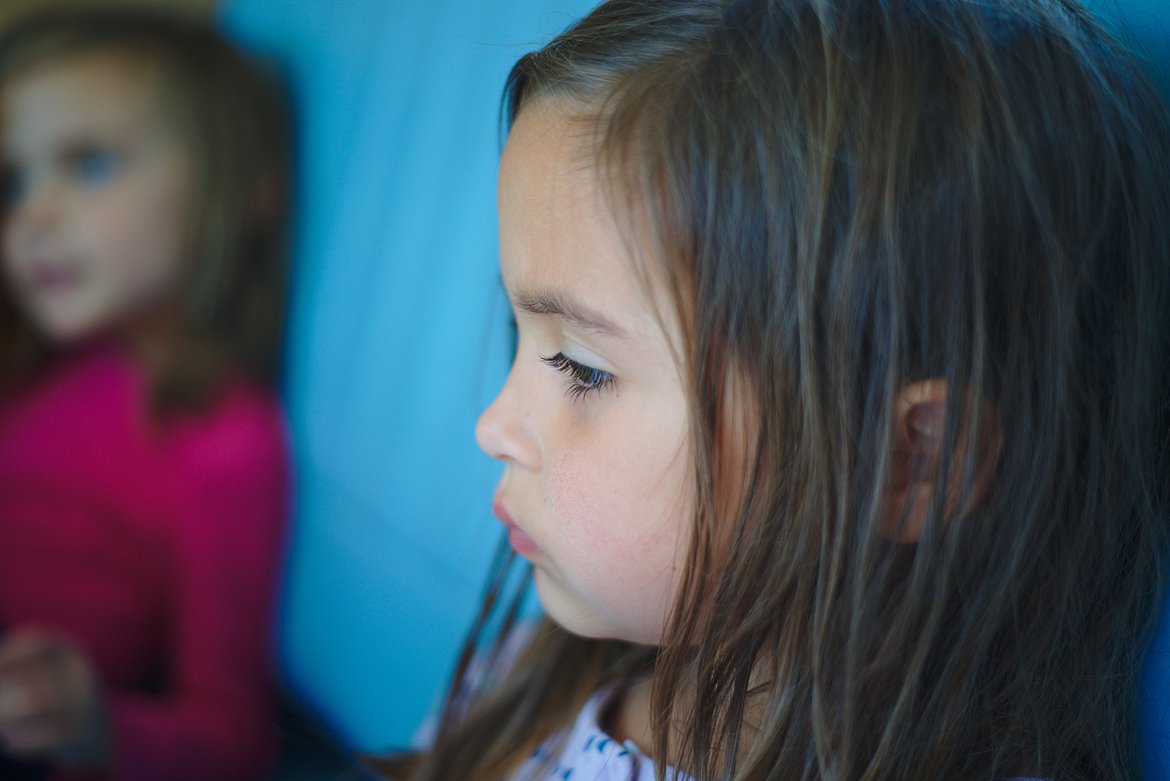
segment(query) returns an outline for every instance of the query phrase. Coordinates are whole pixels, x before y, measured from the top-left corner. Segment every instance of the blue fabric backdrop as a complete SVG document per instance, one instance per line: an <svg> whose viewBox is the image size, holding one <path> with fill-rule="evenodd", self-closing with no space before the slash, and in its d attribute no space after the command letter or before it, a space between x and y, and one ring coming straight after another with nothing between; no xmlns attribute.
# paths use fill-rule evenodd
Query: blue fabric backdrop
<svg viewBox="0 0 1170 781"><path fill-rule="evenodd" d="M368 751L404 744L437 695L478 599L487 561L500 534L489 504L498 469L476 450L472 432L477 415L501 383L507 366L506 307L499 291L495 226L495 176L499 151L498 102L505 74L516 57L551 37L590 5L572 0L430 0L421 3L384 0L228 0L222 21L233 34L287 67L297 103L301 184L287 389L299 488L279 641L282 668L289 685L323 715L346 743Z"/></svg>

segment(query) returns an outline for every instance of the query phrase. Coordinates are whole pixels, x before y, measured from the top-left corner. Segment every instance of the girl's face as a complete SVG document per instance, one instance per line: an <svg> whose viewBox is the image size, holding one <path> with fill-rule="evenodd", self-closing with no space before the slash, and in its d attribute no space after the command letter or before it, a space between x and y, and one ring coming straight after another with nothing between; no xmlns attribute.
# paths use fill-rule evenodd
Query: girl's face
<svg viewBox="0 0 1170 781"><path fill-rule="evenodd" d="M0 93L3 162L6 172L6 205L3 226L3 263L6 280L22 310L42 334L52 341L68 343L107 331L151 326L162 320L179 284L192 188L192 172L180 137L163 119L154 81L147 70L113 54L78 56L59 65L38 66L11 79Z"/></svg>
<svg viewBox="0 0 1170 781"><path fill-rule="evenodd" d="M655 314L669 309L651 304L631 267L629 253L606 201L589 151L556 102L526 106L510 133L501 164L499 195L502 278L516 317L519 337L517 354L504 388L478 422L479 446L506 465L495 499L496 514L508 527L513 547L535 565L535 581L542 603L552 618L576 634L652 644L659 642L680 575L693 505L686 397L671 348L678 343L678 325Z"/></svg>

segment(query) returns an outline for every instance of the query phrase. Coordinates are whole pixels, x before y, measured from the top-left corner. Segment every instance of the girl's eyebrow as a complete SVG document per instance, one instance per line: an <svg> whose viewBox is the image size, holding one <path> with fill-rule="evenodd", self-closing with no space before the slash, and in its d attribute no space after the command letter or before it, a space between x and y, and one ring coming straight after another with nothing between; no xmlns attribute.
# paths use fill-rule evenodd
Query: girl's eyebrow
<svg viewBox="0 0 1170 781"><path fill-rule="evenodd" d="M83 134L67 138L59 144L56 152L58 159L69 160L97 152L119 152L115 145Z"/></svg>
<svg viewBox="0 0 1170 781"><path fill-rule="evenodd" d="M564 320L585 331L619 339L629 339L627 333L609 319L566 294L558 291L522 291L516 292L513 296L514 305L530 313L540 315L550 315Z"/></svg>

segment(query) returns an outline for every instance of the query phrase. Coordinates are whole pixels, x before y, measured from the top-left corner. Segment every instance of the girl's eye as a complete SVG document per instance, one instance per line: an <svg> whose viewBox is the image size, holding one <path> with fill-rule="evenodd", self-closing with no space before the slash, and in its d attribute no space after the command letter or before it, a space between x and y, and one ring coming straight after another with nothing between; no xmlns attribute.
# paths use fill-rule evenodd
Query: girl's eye
<svg viewBox="0 0 1170 781"><path fill-rule="evenodd" d="M14 169L5 169L2 174L2 182L3 206L12 207L16 205L23 199L27 189L26 177L20 172Z"/></svg>
<svg viewBox="0 0 1170 781"><path fill-rule="evenodd" d="M70 159L69 165L72 175L81 183L88 186L99 186L108 183L119 172L122 160L119 155L113 151L100 149L87 149L78 151Z"/></svg>
<svg viewBox="0 0 1170 781"><path fill-rule="evenodd" d="M593 391L599 392L613 387L615 379L613 374L587 366L569 358L562 353L558 353L552 356L542 357L542 361L569 377L569 383L566 389L566 394L574 399L581 398Z"/></svg>

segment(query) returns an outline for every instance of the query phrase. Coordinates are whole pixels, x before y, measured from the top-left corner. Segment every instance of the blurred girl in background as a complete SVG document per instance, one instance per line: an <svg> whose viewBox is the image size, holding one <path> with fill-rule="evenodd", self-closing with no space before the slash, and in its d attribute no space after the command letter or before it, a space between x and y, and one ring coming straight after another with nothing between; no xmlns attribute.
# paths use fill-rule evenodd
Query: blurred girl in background
<svg viewBox="0 0 1170 781"><path fill-rule="evenodd" d="M0 36L0 136L5 186L2 243L3 291L0 338L0 741L13 766L54 778L94 777L131 781L255 779L264 773L275 753L270 684L270 632L290 489L283 421L275 394L285 295L286 127L279 91L234 49L204 26L146 11L52 10L26 18Z"/></svg>

